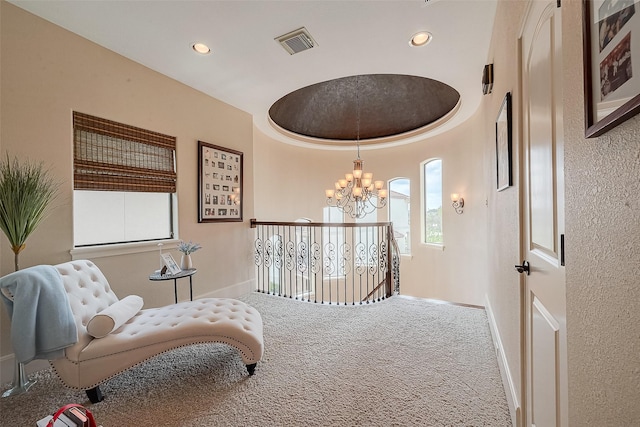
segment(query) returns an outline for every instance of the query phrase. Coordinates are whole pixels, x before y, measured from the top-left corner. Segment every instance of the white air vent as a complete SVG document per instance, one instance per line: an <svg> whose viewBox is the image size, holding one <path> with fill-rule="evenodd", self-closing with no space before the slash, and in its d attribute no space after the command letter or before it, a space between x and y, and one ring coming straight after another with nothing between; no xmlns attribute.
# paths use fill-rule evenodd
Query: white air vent
<svg viewBox="0 0 640 427"><path fill-rule="evenodd" d="M287 52L292 55L312 48L316 46L316 43L306 29L303 27L296 30L276 38L274 39L278 41Z"/></svg>

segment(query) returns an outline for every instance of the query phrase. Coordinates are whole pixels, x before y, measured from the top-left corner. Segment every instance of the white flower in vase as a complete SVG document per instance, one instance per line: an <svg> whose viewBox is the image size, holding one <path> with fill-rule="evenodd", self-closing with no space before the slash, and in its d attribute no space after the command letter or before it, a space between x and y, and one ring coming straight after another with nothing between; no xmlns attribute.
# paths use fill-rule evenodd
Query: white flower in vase
<svg viewBox="0 0 640 427"><path fill-rule="evenodd" d="M201 249L201 245L197 243L180 241L177 247L178 250L183 254L181 258L181 269L184 270L193 268L193 266L191 258L191 254L197 250Z"/></svg>

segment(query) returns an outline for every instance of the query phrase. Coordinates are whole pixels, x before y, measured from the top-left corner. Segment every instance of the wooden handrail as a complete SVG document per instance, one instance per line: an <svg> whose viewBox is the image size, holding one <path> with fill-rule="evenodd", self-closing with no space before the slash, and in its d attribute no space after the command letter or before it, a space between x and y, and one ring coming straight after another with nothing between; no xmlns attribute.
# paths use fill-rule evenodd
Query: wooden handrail
<svg viewBox="0 0 640 427"><path fill-rule="evenodd" d="M366 227L377 226L391 226L391 222L360 223L337 223L315 222L289 222L267 221L259 221L254 218L250 219L250 228L255 228L259 225L266 225L289 226L302 227L306 226L317 227L327 227L350 228Z"/></svg>
<svg viewBox="0 0 640 427"><path fill-rule="evenodd" d="M366 301L377 292L380 288L381 287L387 284L387 279L386 279L382 281L366 296L366 297L362 299L362 302Z"/></svg>

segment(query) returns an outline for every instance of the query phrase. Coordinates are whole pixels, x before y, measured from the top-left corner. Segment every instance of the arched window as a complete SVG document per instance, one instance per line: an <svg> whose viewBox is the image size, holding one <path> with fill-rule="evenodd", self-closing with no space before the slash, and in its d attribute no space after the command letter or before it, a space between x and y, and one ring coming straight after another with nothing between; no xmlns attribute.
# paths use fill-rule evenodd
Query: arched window
<svg viewBox="0 0 640 427"><path fill-rule="evenodd" d="M410 180L406 178L398 178L389 181L388 185L389 191L389 219L393 224L394 236L398 245L401 254L411 254L410 233Z"/></svg>
<svg viewBox="0 0 640 427"><path fill-rule="evenodd" d="M429 244L434 244L439 245L443 244L442 219L442 159L432 159L423 163L422 177L423 181L423 210L422 214L423 220L423 242Z"/></svg>

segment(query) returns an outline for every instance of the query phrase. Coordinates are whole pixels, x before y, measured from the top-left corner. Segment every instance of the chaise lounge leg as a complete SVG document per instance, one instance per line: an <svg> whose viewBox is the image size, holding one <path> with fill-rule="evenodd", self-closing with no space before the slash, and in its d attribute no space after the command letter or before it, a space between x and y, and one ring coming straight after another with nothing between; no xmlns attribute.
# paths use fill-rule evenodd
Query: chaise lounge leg
<svg viewBox="0 0 640 427"><path fill-rule="evenodd" d="M254 364L250 364L246 365L247 370L250 376L252 376L254 374L257 363L252 363Z"/></svg>
<svg viewBox="0 0 640 427"><path fill-rule="evenodd" d="M101 402L104 398L104 397L99 387L100 386L97 386L93 388L85 391L91 403L96 403Z"/></svg>

